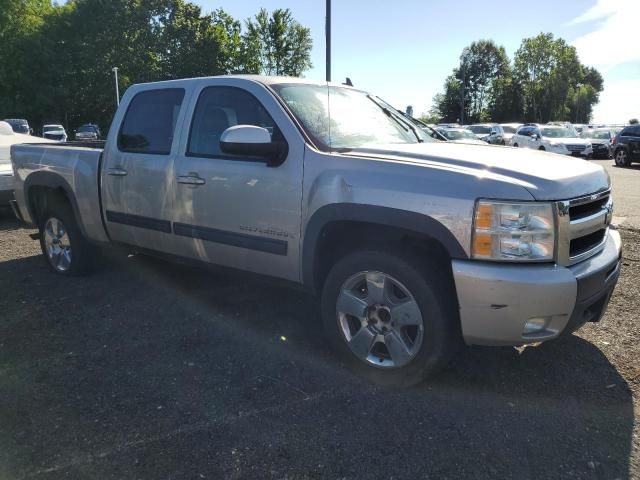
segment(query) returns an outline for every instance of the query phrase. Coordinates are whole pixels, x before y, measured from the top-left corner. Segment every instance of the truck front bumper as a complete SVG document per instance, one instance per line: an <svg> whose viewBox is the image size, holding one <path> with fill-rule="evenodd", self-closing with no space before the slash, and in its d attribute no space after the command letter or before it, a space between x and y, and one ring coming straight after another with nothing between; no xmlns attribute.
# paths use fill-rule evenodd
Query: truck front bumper
<svg viewBox="0 0 640 480"><path fill-rule="evenodd" d="M506 264L461 260L453 260L452 265L459 305L462 333L466 344L487 345L519 345L549 340L574 331L585 323L599 321L605 310L620 273L621 253L621 240L618 231L609 230L604 249L598 254L573 266Z"/></svg>

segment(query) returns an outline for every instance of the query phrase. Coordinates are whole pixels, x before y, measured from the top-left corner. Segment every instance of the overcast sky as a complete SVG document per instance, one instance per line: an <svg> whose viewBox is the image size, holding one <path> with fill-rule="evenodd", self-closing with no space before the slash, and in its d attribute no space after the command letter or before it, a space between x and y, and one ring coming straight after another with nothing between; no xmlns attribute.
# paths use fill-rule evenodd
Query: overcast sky
<svg viewBox="0 0 640 480"><path fill-rule="evenodd" d="M541 32L551 32L576 46L582 62L598 68L604 77L605 87L594 113L594 122L622 123L633 117L640 117L640 52L636 40L640 16L640 0L538 0L534 2L458 0L454 2L415 0L376 1L366 0L333 0L332 67L333 81L342 81L348 75L356 86L373 92L400 108L412 105L417 115L429 109L433 95L441 90L445 78L456 65L462 48L475 40L488 38L504 46L511 58L523 39ZM290 8L295 18L304 25L310 27L314 43L312 58L314 66L305 76L321 80L325 78L324 35L325 0L194 0L207 11L221 7L236 18L243 19L253 15L262 7L272 10L278 8Z"/></svg>

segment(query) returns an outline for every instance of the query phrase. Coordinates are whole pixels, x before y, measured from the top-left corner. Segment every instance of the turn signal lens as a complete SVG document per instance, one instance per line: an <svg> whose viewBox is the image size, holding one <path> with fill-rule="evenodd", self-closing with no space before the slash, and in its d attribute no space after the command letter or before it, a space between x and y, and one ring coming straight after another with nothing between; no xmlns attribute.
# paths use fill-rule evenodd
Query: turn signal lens
<svg viewBox="0 0 640 480"><path fill-rule="evenodd" d="M476 222L476 228L483 229L490 229L492 225L493 215L493 209L492 205L485 203L481 203L477 205L475 218Z"/></svg>
<svg viewBox="0 0 640 480"><path fill-rule="evenodd" d="M483 256L490 257L492 252L492 236L489 234L476 234L474 238L474 254L478 256Z"/></svg>

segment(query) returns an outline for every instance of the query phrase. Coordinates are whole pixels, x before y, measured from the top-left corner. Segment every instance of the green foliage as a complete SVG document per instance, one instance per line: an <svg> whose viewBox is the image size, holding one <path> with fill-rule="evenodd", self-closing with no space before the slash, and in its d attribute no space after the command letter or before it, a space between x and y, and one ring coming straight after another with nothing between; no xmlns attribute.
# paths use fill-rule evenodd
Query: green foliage
<svg viewBox="0 0 640 480"><path fill-rule="evenodd" d="M631 124L638 124L639 122L640 121L636 118L631 118L633 119L630 119L628 123Z"/></svg>
<svg viewBox="0 0 640 480"><path fill-rule="evenodd" d="M311 43L310 30L304 27L294 20L289 9L277 9L270 16L265 9L261 9L255 17L246 21L247 32L245 38L247 45L251 45L251 50L256 56L254 65L261 65L260 72L269 75L279 75L300 76L302 72L312 66L310 59Z"/></svg>
<svg viewBox="0 0 640 480"><path fill-rule="evenodd" d="M564 40L547 33L524 39L511 64L503 48L488 40L481 40L464 49L460 59L460 64L445 81L443 94L433 100L438 103L435 109L441 114L441 120L449 122L459 120L464 111L464 122L494 121L499 122L523 121L544 122L555 120L564 120L582 123L587 123L603 88L603 78L596 69L581 65L574 47L567 45Z"/></svg>
<svg viewBox="0 0 640 480"><path fill-rule="evenodd" d="M236 73L256 73L265 72L299 75L310 66L309 57L311 42L309 30L296 23L288 10L275 10L272 16L263 11L273 32L267 57L258 56L264 37L251 37L248 25L254 20L247 20L247 31L243 31L242 23L220 9L205 15L198 6L185 0L70 0L64 4L52 4L50 0L0 0L0 85L0 118L14 117L27 118L35 128L47 121L61 122L71 129L85 122L96 122L106 131L116 107L113 68L118 66L121 93L131 84L169 79Z"/></svg>

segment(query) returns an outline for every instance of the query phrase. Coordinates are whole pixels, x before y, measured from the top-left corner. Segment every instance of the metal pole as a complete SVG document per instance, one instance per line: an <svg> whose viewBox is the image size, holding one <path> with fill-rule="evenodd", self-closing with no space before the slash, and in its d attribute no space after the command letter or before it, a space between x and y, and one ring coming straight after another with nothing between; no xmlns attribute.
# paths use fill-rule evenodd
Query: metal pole
<svg viewBox="0 0 640 480"><path fill-rule="evenodd" d="M116 105L119 106L119 92L118 71L118 67L113 67L112 71L114 72L115 79L116 99Z"/></svg>
<svg viewBox="0 0 640 480"><path fill-rule="evenodd" d="M466 83L465 78L465 66L463 62L462 73L462 97L461 104L460 125L464 125L465 102L465 87Z"/></svg>
<svg viewBox="0 0 640 480"><path fill-rule="evenodd" d="M331 81L331 0L326 0L326 17L325 26L326 48L326 81L329 82Z"/></svg>

